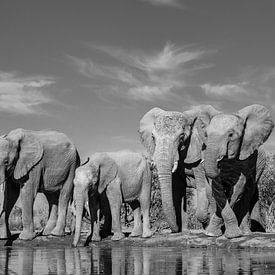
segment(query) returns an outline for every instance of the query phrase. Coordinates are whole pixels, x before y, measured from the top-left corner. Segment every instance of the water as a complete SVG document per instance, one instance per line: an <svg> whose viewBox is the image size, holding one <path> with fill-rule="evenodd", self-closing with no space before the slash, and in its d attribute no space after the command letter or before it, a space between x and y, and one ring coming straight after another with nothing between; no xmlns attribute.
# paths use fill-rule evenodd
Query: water
<svg viewBox="0 0 275 275"><path fill-rule="evenodd" d="M0 248L0 274L64 274L115 274L166 274L170 275L179 274L275 274L275 251L253 250L230 250L230 251L214 249L185 249L162 247L111 247L101 248L94 246L74 249L72 248L50 249L42 248Z"/></svg>

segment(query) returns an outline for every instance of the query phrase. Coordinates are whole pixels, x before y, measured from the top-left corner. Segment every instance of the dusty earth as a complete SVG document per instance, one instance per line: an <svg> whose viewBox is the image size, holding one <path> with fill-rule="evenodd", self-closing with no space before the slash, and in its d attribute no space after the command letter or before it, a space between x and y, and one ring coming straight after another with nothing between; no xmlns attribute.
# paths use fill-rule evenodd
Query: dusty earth
<svg viewBox="0 0 275 275"><path fill-rule="evenodd" d="M140 238L133 238L127 237L120 241L111 241L111 236L99 242L93 242L88 245L93 246L103 247L118 246L145 246L149 247L166 246L180 247L184 248L188 247L193 248L197 247L207 248L211 247L231 249L242 248L248 248L275 249L275 233L253 233L249 236L245 236L229 240L224 237L208 237L203 234L203 231L194 230L184 233L171 234L166 232L155 234L150 238L146 239ZM18 239L19 232L13 234L12 240L0 240L0 246L24 247L45 247L50 248L71 247L73 236L68 234L64 237L44 236L38 236L31 241L22 241ZM83 246L86 240L87 232L83 232L79 246Z"/></svg>

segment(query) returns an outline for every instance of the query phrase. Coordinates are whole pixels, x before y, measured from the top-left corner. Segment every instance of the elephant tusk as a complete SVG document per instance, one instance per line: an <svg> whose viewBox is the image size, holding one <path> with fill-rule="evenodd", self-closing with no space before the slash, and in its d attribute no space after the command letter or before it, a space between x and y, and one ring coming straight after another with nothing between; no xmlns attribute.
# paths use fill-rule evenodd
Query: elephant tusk
<svg viewBox="0 0 275 275"><path fill-rule="evenodd" d="M4 180L1 184L0 182L0 193L4 192L4 182L5 184Z"/></svg>
<svg viewBox="0 0 275 275"><path fill-rule="evenodd" d="M202 159L200 162L200 164L204 163L205 159Z"/></svg>
<svg viewBox="0 0 275 275"><path fill-rule="evenodd" d="M173 173L177 170L178 166L178 161L175 161L172 169L172 173Z"/></svg>
<svg viewBox="0 0 275 275"><path fill-rule="evenodd" d="M221 161L223 158L223 156L219 156L221 157L217 158L217 162Z"/></svg>

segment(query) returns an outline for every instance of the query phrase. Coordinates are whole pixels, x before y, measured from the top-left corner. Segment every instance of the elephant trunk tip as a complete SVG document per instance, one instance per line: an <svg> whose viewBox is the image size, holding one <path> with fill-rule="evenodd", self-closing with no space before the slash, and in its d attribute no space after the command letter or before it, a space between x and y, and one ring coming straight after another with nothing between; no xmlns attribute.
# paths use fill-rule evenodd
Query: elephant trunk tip
<svg viewBox="0 0 275 275"><path fill-rule="evenodd" d="M73 248L77 248L78 244L74 242L73 242L71 246Z"/></svg>

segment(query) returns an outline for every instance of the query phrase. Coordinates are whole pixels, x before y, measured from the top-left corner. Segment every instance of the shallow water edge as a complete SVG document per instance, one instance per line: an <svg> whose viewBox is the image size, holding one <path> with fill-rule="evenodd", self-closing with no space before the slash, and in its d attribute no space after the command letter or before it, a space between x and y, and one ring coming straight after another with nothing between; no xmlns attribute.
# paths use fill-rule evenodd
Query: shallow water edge
<svg viewBox="0 0 275 275"><path fill-rule="evenodd" d="M237 238L232 239L228 239L224 237L211 237L205 236L201 230L192 230L182 233L173 233L175 234L167 233L155 234L150 238L145 239L137 237L135 238L126 237L125 239L118 241L111 241L111 236L99 242L91 242L89 246L105 247L118 246L132 246L155 247L159 246L174 247L187 247L194 248L196 247L207 248L211 247L216 248L224 248L231 249L248 248L275 249L275 233L255 233ZM71 247L73 235L66 235L65 237L43 236L39 236L31 241L22 241L18 239L18 233L13 233L13 240L0 240L0 248L4 246L21 247L47 247L52 248ZM81 239L79 245L80 247L84 246L87 236L87 232L83 232L81 235Z"/></svg>

